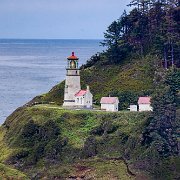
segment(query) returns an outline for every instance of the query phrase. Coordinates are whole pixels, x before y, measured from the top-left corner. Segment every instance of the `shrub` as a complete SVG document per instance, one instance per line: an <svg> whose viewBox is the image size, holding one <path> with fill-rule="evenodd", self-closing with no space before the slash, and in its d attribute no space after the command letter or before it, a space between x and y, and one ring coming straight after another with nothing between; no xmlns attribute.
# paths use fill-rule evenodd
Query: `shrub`
<svg viewBox="0 0 180 180"><path fill-rule="evenodd" d="M86 157L91 157L96 155L97 153L97 146L96 148L97 143L95 137L93 136L91 136L87 138L84 144L83 151L83 156Z"/></svg>

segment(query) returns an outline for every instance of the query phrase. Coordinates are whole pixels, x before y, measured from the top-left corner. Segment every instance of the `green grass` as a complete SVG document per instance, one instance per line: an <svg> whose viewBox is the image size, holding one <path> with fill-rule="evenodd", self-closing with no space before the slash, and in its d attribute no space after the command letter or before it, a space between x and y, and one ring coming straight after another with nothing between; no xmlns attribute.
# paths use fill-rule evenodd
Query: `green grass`
<svg viewBox="0 0 180 180"><path fill-rule="evenodd" d="M21 180L25 179L23 180L29 179L25 174L15 169L9 167L5 165L0 163L0 180L3 179L1 180L6 179L23 179Z"/></svg>
<svg viewBox="0 0 180 180"><path fill-rule="evenodd" d="M143 128L143 124L147 117L148 113L132 112L125 111L116 113L103 112L99 111L75 110L64 110L59 107L49 106L51 105L45 106L41 105L43 106L36 106L28 109L28 112L33 115L32 116L33 120L41 124L44 121L48 121L46 120L51 119L57 122L60 127L62 131L62 135L68 138L71 145L76 148L80 148L83 146L85 139L89 136L89 132L95 127L100 126L101 122L111 120L115 120L114 125L115 125L119 126L119 130L123 133L127 134L136 132L139 128L137 125L141 125ZM135 128L135 131L131 130Z"/></svg>
<svg viewBox="0 0 180 180"><path fill-rule="evenodd" d="M23 108L14 112L6 121L0 129L0 147L2 147L0 150L0 157L1 161L6 161L10 157L23 150L33 152L33 147L26 147L22 144L21 133L24 127L30 120L32 120L41 127L45 122L48 122L50 120L54 121L60 128L61 136L68 139L68 144L62 152L62 155L59 167L54 168L53 163L49 169L48 174L54 174L60 176L59 172L63 172L60 174L64 177L71 173L75 170L72 166L73 161L74 162L73 158L79 156L78 153L83 149L86 139L90 136L90 132L96 127L100 126L104 123L108 121L113 121L113 126L117 126L119 128L114 132L110 134L108 139L107 137L107 142L102 146L101 143L104 141L102 136L94 136L97 140L97 148L100 152L99 155L102 156L102 153L104 153L103 157L119 157L120 153L118 150L117 141L121 140L121 134L123 138L125 135L132 136L139 134L145 123L149 113L131 112L125 111L114 113L98 111L78 110L67 110L63 109L59 106L55 105L44 105L46 104ZM108 162L96 162L93 167L93 162L86 163L93 169L97 165L97 171L93 172L98 178L110 167L110 173L114 174L114 163L106 161ZM30 170L26 170L29 175L34 172L40 171L46 167L47 162L42 159L38 160L37 166ZM119 167L119 171L122 170L125 174L120 173L124 178L126 173L122 162L118 162L120 163L115 166ZM120 131L120 136L116 134ZM116 147L112 149L108 147ZM104 149L100 150L103 146ZM63 162L61 165L61 161Z"/></svg>
<svg viewBox="0 0 180 180"><path fill-rule="evenodd" d="M55 121L59 126L62 132L63 136L68 138L70 144L77 148L81 148L83 145L85 140L89 135L89 133L93 128L98 126L104 121L114 120L114 125L118 126L120 131L127 134L132 133L132 134L137 131L141 131L140 127L143 128L143 124L147 117L149 113L131 112L126 111L115 113L103 112L99 111L75 110L65 110L60 107L56 106L44 105L35 106L22 110L22 112L16 112L5 122L8 124L12 124L8 132L8 142L13 143L20 132L24 124L26 124L29 119L33 119L36 123L41 124L45 123L46 121L51 120ZM14 135L16 132L16 136ZM1 154L1 149L0 152Z"/></svg>
<svg viewBox="0 0 180 180"><path fill-rule="evenodd" d="M140 139L147 122L147 119L151 113L149 112L135 112L123 111L115 113L111 112L80 110L66 110L56 105L43 105L26 107L19 109L9 116L5 123L0 128L0 162L6 162L9 158L17 155L17 153L27 151L32 155L36 152L35 149L41 142L37 140L35 146L31 146L27 143L24 147L22 136L22 132L26 124L32 119L37 126L44 127L45 122L53 121L59 127L61 135L60 136L67 139L67 144L62 150L59 156L52 162L45 157L40 157L38 160L36 165L31 166L31 169L27 169L26 165L23 166L24 171L30 178L32 174L40 173L40 177L47 177L52 178L52 176L64 178L72 174L77 173L77 169L75 164L79 163L83 166L86 166L92 170L86 175L90 176L94 176L97 178L116 178L121 177L121 179L128 179L134 178L128 175L125 164L121 161L111 161L111 159L124 157L125 154L130 159L129 163L132 163L138 160L139 162L139 157L143 158L143 154L147 151L146 147L141 146ZM95 143L89 147L95 146L97 154L96 155L97 159L90 158L88 159L83 155L84 151L84 145L91 135L95 140ZM92 133L95 129L102 128L107 129L107 133L101 134ZM162 171L164 171L165 167L169 177L171 177L170 165L161 167ZM176 177L178 174L174 171L172 177ZM174 168L179 161L174 161ZM53 139L50 139L48 146L52 143ZM25 163L28 159L24 159ZM153 168L157 168L155 164ZM82 161L79 161L80 157Z"/></svg>
<svg viewBox="0 0 180 180"><path fill-rule="evenodd" d="M122 160L108 160L95 159L91 160L88 160L83 162L82 164L85 166L89 167L95 171L90 172L90 173L94 178L95 179L100 179L107 180L112 179L131 180L135 179L135 177L129 174L126 166Z"/></svg>
<svg viewBox="0 0 180 180"><path fill-rule="evenodd" d="M136 59L129 59L122 64L118 65L98 65L98 63L92 67L85 69L81 69L81 82L82 88L86 88L86 85L89 85L95 101L99 102L102 96L108 96L112 91L121 92L130 91L138 93L149 91L151 89L153 89L153 81L155 69L154 62L155 57L151 56L145 56L147 57ZM42 95L35 98L29 103L30 105L35 102L44 103L53 103L58 105L62 105L63 101L64 93L64 81L54 87L47 93Z"/></svg>
<svg viewBox="0 0 180 180"><path fill-rule="evenodd" d="M63 163L63 166L55 165L50 165L52 166L41 168L43 167L37 167L33 169L29 170L31 174L36 174L37 172L42 174L42 177L48 177L46 178L55 177L61 179L65 179L68 177L72 177L76 178L85 177L88 179L100 179L107 180L111 179L132 180L136 178L132 175L127 172L127 167L122 160L104 160L97 158L91 158L93 159L80 160L74 163L68 164Z"/></svg>
<svg viewBox="0 0 180 180"><path fill-rule="evenodd" d="M7 159L10 154L12 153L12 149L9 147L8 146L5 142L4 140L5 132L6 134L5 128L4 130L1 126L0 128L0 162L2 162Z"/></svg>

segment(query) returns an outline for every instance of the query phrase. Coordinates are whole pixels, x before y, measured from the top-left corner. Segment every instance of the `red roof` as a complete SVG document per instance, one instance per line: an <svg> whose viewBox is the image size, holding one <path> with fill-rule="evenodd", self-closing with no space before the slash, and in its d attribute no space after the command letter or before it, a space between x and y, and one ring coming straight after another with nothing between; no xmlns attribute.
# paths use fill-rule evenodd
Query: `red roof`
<svg viewBox="0 0 180 180"><path fill-rule="evenodd" d="M117 102L118 101L119 103L118 97L102 97L100 103L103 104L113 104Z"/></svg>
<svg viewBox="0 0 180 180"><path fill-rule="evenodd" d="M78 96L82 96L86 94L87 90L80 90L79 92L75 94L76 98Z"/></svg>
<svg viewBox="0 0 180 180"><path fill-rule="evenodd" d="M151 104L150 99L151 101L151 97L139 97L138 104Z"/></svg>
<svg viewBox="0 0 180 180"><path fill-rule="evenodd" d="M74 52L71 53L73 54L66 59L71 60L78 60L79 58L74 55Z"/></svg>

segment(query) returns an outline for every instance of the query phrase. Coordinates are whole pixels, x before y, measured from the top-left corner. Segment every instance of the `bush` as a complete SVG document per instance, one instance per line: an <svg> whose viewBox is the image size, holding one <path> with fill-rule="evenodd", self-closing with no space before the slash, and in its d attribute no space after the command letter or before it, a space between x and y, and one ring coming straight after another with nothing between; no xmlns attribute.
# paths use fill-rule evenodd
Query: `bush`
<svg viewBox="0 0 180 180"><path fill-rule="evenodd" d="M100 126L94 128L90 133L90 134L95 135L103 136L101 135L105 134L110 134L114 132L118 129L118 126L114 125L112 121L108 120L109 121L102 122Z"/></svg>
<svg viewBox="0 0 180 180"><path fill-rule="evenodd" d="M22 133L22 138L26 139L30 139L36 134L39 132L39 126L36 124L35 124L33 120L31 120L26 124L25 125L23 129L21 135Z"/></svg>
<svg viewBox="0 0 180 180"><path fill-rule="evenodd" d="M83 156L86 157L91 157L96 155L97 153L97 146L96 148L97 144L96 140L94 136L91 136L87 138L84 144L83 151Z"/></svg>
<svg viewBox="0 0 180 180"><path fill-rule="evenodd" d="M20 142L23 144L23 148L25 148L29 150L27 151L21 151L14 155L9 159L12 162L14 162L24 158L26 158L26 164L33 164L37 163L39 159L43 157L47 157L49 159L55 159L58 154L60 154L62 147L66 145L67 143L67 139L62 139L61 136L60 130L58 126L54 121L50 120L41 125L37 125L33 120L31 120L25 124L21 132L20 136L18 136L18 142Z"/></svg>
<svg viewBox="0 0 180 180"><path fill-rule="evenodd" d="M138 96L139 94L135 92L129 91L118 92L115 91L110 93L111 95L112 96L117 96L119 99L119 110L127 110L128 107L129 109L130 104L137 104L138 98Z"/></svg>

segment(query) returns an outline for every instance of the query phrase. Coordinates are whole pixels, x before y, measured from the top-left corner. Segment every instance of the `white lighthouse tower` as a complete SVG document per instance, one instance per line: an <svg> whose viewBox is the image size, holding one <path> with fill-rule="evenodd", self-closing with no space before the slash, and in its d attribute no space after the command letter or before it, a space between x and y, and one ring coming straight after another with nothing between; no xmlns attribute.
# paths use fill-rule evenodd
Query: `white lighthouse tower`
<svg viewBox="0 0 180 180"><path fill-rule="evenodd" d="M68 106L75 106L75 93L80 91L81 90L80 79L80 71L78 67L78 62L79 58L74 55L74 53L73 51L71 56L67 58L67 66L66 71L67 71L65 83L64 100L63 106L65 107Z"/></svg>

